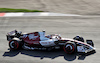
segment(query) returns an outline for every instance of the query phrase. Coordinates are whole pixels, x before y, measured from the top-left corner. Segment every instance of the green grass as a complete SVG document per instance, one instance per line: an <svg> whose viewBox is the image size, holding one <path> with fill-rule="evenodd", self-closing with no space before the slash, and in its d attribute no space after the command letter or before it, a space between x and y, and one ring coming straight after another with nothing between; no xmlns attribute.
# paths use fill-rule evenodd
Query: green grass
<svg viewBox="0 0 100 63"><path fill-rule="evenodd" d="M0 12L42 12L44 11L34 10L23 9L19 9L7 8L0 8Z"/></svg>

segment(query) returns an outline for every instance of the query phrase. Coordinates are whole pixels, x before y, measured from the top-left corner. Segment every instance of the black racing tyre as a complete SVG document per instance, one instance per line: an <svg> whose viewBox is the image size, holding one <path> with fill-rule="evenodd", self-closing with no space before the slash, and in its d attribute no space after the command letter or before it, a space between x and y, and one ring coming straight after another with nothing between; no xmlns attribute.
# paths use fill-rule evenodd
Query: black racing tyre
<svg viewBox="0 0 100 63"><path fill-rule="evenodd" d="M17 50L21 48L21 42L16 40L13 40L9 41L9 46L11 50Z"/></svg>
<svg viewBox="0 0 100 63"><path fill-rule="evenodd" d="M72 39L77 40L83 42L84 42L84 38L83 37L79 37L79 35L77 39L77 36Z"/></svg>
<svg viewBox="0 0 100 63"><path fill-rule="evenodd" d="M64 46L64 50L67 54L71 54L76 52L76 44L73 42L67 42Z"/></svg>
<svg viewBox="0 0 100 63"><path fill-rule="evenodd" d="M92 40L86 40L87 44L88 44L94 47L94 44Z"/></svg>

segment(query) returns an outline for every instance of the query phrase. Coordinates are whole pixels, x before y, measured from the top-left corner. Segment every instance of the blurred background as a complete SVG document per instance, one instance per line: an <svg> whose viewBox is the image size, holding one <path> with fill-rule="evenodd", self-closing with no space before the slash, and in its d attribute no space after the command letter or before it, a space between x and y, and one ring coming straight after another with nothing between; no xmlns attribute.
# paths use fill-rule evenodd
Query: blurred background
<svg viewBox="0 0 100 63"><path fill-rule="evenodd" d="M52 12L61 13L65 13L68 14L66 13L75 14L90 15L99 15L100 13L100 1L98 0L0 0L0 8L10 8L19 9L23 9L38 10Z"/></svg>

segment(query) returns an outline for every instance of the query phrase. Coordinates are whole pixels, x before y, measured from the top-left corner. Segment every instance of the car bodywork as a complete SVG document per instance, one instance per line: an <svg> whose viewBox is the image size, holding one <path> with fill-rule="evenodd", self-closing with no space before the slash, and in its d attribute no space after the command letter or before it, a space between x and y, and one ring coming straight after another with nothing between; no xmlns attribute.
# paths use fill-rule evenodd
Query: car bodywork
<svg viewBox="0 0 100 63"><path fill-rule="evenodd" d="M17 49L21 47L21 48L25 49L34 50L38 50L36 49L41 50L47 50L58 49L63 48L66 53L70 53L70 54L74 52L80 52L85 53L95 50L94 46L90 44L92 43L92 44L94 43L90 40L86 40L91 43L89 44L90 43L85 43L81 41L75 40L76 39L63 38L58 34L53 34L45 36L45 31L39 32L26 33L22 33L16 32L16 30L15 30L13 31L12 31L8 33L7 34L7 40L9 41L9 45L10 49L16 50Z"/></svg>

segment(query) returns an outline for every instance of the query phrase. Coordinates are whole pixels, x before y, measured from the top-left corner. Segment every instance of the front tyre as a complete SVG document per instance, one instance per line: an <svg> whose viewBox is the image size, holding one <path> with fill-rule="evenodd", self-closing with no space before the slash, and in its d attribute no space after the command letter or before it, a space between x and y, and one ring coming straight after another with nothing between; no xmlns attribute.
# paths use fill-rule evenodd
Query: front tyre
<svg viewBox="0 0 100 63"><path fill-rule="evenodd" d="M76 44L72 42L67 42L64 46L64 50L67 54L71 54L75 52L76 50Z"/></svg>
<svg viewBox="0 0 100 63"><path fill-rule="evenodd" d="M19 49L21 45L20 46L20 41L15 40L11 40L9 43L9 46L11 50L15 50Z"/></svg>
<svg viewBox="0 0 100 63"><path fill-rule="evenodd" d="M83 42L84 42L84 38L79 36L77 36L72 39L77 40Z"/></svg>
<svg viewBox="0 0 100 63"><path fill-rule="evenodd" d="M94 47L94 44L92 40L86 40L87 44L88 44Z"/></svg>

